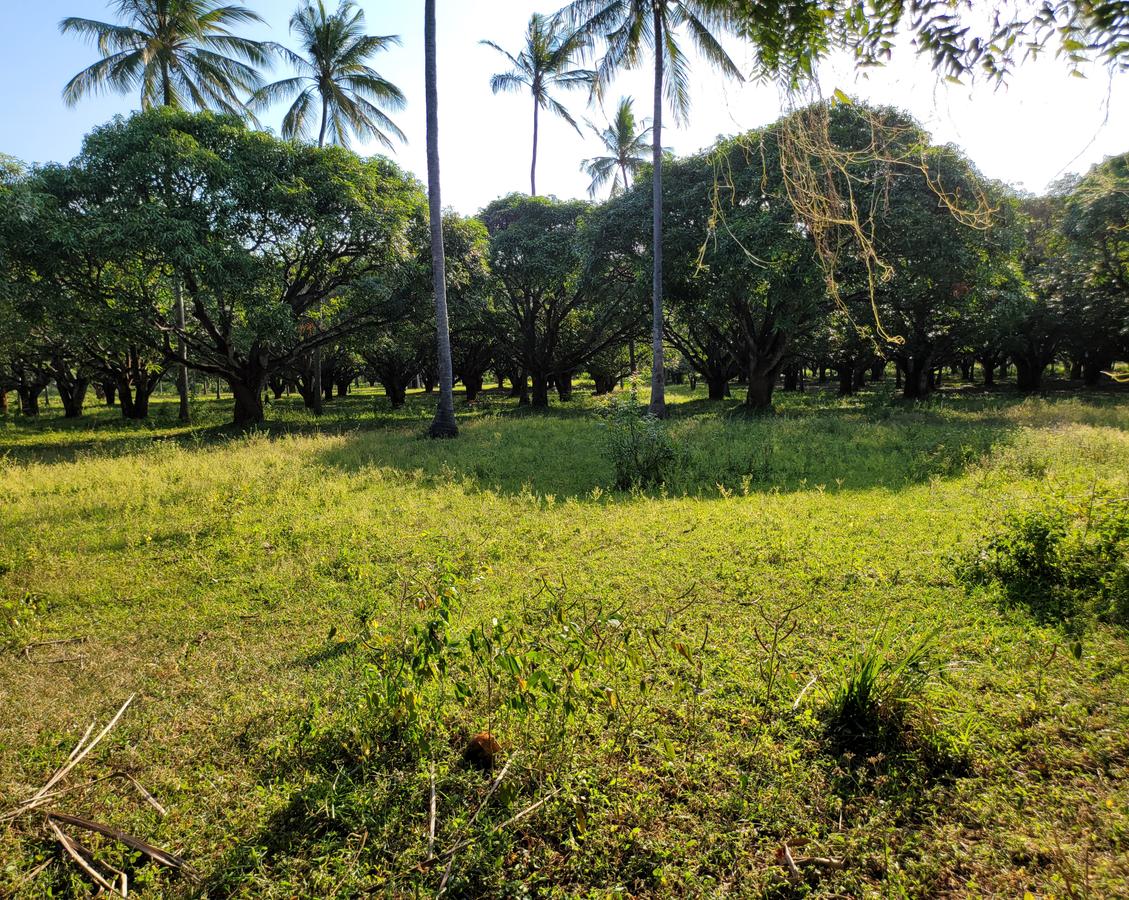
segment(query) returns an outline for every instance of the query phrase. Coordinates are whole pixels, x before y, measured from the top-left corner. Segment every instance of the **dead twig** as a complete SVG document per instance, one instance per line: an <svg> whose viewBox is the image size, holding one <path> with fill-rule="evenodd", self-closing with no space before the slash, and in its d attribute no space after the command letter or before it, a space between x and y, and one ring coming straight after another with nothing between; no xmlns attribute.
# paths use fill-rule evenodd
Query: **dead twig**
<svg viewBox="0 0 1129 900"><path fill-rule="evenodd" d="M129 781L156 812L163 817L167 815L167 810L156 799L135 777L124 771L118 770L109 775L110 778L121 778Z"/></svg>
<svg viewBox="0 0 1129 900"><path fill-rule="evenodd" d="M52 788L68 775L71 770L89 754L116 725L136 696L134 693L125 702L104 728L91 741L87 740L94 727L94 722L86 729L82 738L72 751L67 760L36 793L26 800L16 809L4 814L1 818L7 820L13 819L42 805Z"/></svg>
<svg viewBox="0 0 1129 900"><path fill-rule="evenodd" d="M31 651L36 648L86 643L88 639L84 636L70 638L32 642L24 646L21 652L27 659L31 659Z"/></svg>
<svg viewBox="0 0 1129 900"><path fill-rule="evenodd" d="M93 858L88 850L67 836L49 817L47 823L62 848L77 866L81 869L98 885L107 891L125 896L118 888L113 885L94 867Z"/></svg>
<svg viewBox="0 0 1129 900"><path fill-rule="evenodd" d="M158 864L187 873L187 864L182 858L111 827L89 820L55 811L47 812L48 821L55 821L81 828L114 839L139 852Z"/></svg>
<svg viewBox="0 0 1129 900"><path fill-rule="evenodd" d="M35 867L28 873L22 877L19 881L5 889L0 895L0 897L6 898L15 897L20 889L33 880L50 865L53 860L48 858Z"/></svg>
<svg viewBox="0 0 1129 900"><path fill-rule="evenodd" d="M433 855L434 849L436 830L437 802L436 804L436 776L434 763L432 763L430 770L430 794L428 844L428 849L429 855Z"/></svg>

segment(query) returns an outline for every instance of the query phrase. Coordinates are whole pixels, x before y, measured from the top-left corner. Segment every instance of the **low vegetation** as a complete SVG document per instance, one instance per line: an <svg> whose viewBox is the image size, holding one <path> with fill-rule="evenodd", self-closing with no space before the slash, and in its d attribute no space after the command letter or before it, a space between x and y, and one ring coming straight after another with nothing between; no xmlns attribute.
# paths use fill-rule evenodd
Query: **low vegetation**
<svg viewBox="0 0 1129 900"><path fill-rule="evenodd" d="M1014 394L943 390L929 402L906 407L879 384L847 399L816 391L780 395L776 416L746 416L739 400L708 402L682 387L669 391L670 421L646 425L678 459L654 478L623 468L609 430L642 413L628 391L530 414L489 390L462 417L458 442L424 440L433 402L413 390L400 408L366 388L312 416L297 398L274 401L269 431L230 432L230 400L196 400L193 426L177 422L175 396L156 397L147 422L125 422L107 409L70 421L52 414L0 419L0 683L0 795L6 812L43 785L95 719L104 724L132 693L138 695L115 728L73 772L51 808L116 827L184 858L190 873L178 874L99 834L82 838L100 863L126 871L135 896L513 896L845 896L891 895L1118 896L1129 876L1129 637L1115 610L1124 596L1124 497L1129 486L1129 407L1120 391L1021 400ZM88 896L90 879L63 858L38 812L0 832L0 887L21 896ZM1045 613L1055 604L1086 611L1084 631ZM1035 602L1016 574L1039 578L1048 599ZM1036 547L1044 568L1020 564Z"/></svg>

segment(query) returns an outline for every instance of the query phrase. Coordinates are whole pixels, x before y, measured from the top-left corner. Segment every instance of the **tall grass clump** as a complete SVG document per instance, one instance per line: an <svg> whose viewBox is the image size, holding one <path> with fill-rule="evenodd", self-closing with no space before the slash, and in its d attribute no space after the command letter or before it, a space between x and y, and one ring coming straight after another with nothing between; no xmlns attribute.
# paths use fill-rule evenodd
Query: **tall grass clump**
<svg viewBox="0 0 1129 900"><path fill-rule="evenodd" d="M1047 498L1029 507L1009 513L996 531L985 538L958 563L958 573L967 584L987 588L1005 605L1026 608L1041 624L1061 624L1076 632L1095 620L1129 626L1129 498L1096 488L1087 495L1069 498Z"/></svg>
<svg viewBox="0 0 1129 900"><path fill-rule="evenodd" d="M615 470L615 488L622 490L651 487L663 484L679 464L680 454L663 421L649 413L639 399L637 383L633 380L630 391L612 397L606 409L605 448Z"/></svg>
<svg viewBox="0 0 1129 900"><path fill-rule="evenodd" d="M935 629L926 634L905 653L896 653L886 638L879 634L846 661L828 687L823 714L828 732L839 743L851 746L862 746L899 740L904 732L909 711L922 702L925 687L937 671L931 648L939 631Z"/></svg>

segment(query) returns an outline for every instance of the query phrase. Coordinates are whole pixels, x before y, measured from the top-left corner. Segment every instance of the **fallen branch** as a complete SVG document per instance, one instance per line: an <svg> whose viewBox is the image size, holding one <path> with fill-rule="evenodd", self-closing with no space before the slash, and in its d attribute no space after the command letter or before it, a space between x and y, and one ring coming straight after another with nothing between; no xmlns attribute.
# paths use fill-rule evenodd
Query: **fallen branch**
<svg viewBox="0 0 1129 900"><path fill-rule="evenodd" d="M24 646L21 652L29 660L31 656L31 650L42 647L56 646L85 643L89 638L83 636L70 638L32 642Z"/></svg>
<svg viewBox="0 0 1129 900"><path fill-rule="evenodd" d="M139 839L106 825L56 811L47 812L48 822L55 821L81 828L116 840L141 853L153 861L170 868L187 872L187 864L182 858L147 843Z"/></svg>
<svg viewBox="0 0 1129 900"><path fill-rule="evenodd" d="M99 872L94 867L93 858L89 851L66 835L49 817L47 823L61 846L74 863L81 869L100 887L112 893L117 893L124 897L126 895L113 885Z"/></svg>

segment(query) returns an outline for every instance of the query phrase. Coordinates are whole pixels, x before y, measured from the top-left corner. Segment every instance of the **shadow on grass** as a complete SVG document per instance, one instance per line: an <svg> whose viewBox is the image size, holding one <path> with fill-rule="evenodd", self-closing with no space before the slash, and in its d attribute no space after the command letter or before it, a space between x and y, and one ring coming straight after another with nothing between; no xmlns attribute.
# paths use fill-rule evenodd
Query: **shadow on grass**
<svg viewBox="0 0 1129 900"><path fill-rule="evenodd" d="M879 488L899 490L940 477L955 477L1010 440L1018 425L1006 415L1007 400L947 396L911 407L878 390L843 400L823 391L781 396L774 414L748 415L739 400L711 401L684 391L674 392L669 429L682 454L679 463L657 495L715 497L721 495L825 489L856 490ZM534 414L491 405L464 420L457 441L429 442L404 428L358 429L318 455L318 462L328 468L356 474L371 468L396 471L429 487L457 483L468 489L541 498L599 499L615 481L605 446L604 427L595 401L586 400Z"/></svg>
<svg viewBox="0 0 1129 900"><path fill-rule="evenodd" d="M830 388L818 387L803 393L777 392L775 410L767 416L746 413L737 387L733 399L713 402L681 385L669 388L670 430L684 452L681 463L665 485L667 495L712 496L727 493L810 490L819 488L900 490L936 477L954 477L1007 441L1019 425L1009 411L1028 399L1011 388L954 385L917 404L896 397L892 383L872 385L856 397L838 398ZM344 435L345 440L320 454L317 462L330 469L359 473L369 467L397 470L425 484L455 483L503 494L577 499L605 493L614 480L605 449L599 410L604 402L579 388L574 401L538 411L520 406L501 389L486 390L472 407L455 395L462 432L456 441L431 442L423 438L434 411L435 395L414 392L403 407L393 410L383 394L370 388L329 402L322 418L308 413L296 396L269 403L266 422L253 432L271 438L312 434ZM197 402L195 425L178 423L172 398L154 401L150 421L124 423L115 410L100 408L78 420L65 420L55 412L33 421L16 416L0 421L0 457L19 463L67 463L85 456L123 456L164 441L191 448L220 447L247 434L228 424L229 400ZM1070 382L1050 382L1047 401L1080 400L1096 414L1129 396L1124 387L1078 394Z"/></svg>

